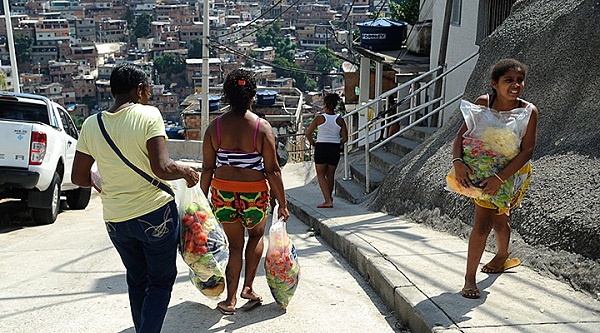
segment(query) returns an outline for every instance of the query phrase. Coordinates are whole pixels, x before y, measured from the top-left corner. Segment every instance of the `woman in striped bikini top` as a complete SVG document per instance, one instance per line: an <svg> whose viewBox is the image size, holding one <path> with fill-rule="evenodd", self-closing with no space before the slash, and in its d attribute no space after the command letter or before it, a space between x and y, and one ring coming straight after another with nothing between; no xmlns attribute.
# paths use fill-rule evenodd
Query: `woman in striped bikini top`
<svg viewBox="0 0 600 333"><path fill-rule="evenodd" d="M221 147L221 138L220 123L221 117L218 117L216 126L218 146L218 149L216 153L216 168L226 165L234 167L250 169L264 172L264 165L263 158L260 152L258 152L256 148L257 135L260 122L260 118L256 118L253 140L254 150L251 152L247 152L242 150L232 149L225 149Z"/></svg>

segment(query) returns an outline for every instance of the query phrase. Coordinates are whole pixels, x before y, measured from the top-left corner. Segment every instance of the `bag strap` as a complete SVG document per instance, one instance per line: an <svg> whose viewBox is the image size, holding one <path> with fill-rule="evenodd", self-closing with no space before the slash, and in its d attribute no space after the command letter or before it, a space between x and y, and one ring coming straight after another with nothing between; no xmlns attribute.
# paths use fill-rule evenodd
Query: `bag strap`
<svg viewBox="0 0 600 333"><path fill-rule="evenodd" d="M97 118L100 129L106 141L116 154L120 157L123 162L137 173L143 178L147 180L152 185L161 189L169 194L174 197L176 197L172 189L168 186L159 180L152 177L142 170L137 167L126 158L118 148L114 142L110 137L107 132L101 117L102 112L97 113Z"/></svg>

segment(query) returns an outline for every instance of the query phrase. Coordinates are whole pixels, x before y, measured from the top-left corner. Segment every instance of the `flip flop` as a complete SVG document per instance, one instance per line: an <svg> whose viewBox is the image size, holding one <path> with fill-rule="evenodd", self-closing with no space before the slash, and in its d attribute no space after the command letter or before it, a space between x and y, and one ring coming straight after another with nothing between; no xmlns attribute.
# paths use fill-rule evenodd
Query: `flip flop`
<svg viewBox="0 0 600 333"><path fill-rule="evenodd" d="M253 309L262 304L262 299L260 300L250 300L244 304L241 308L241 309L245 311L249 311Z"/></svg>
<svg viewBox="0 0 600 333"><path fill-rule="evenodd" d="M480 296L480 292L478 288L462 288L461 293L462 296L469 299L479 299L481 295Z"/></svg>
<svg viewBox="0 0 600 333"><path fill-rule="evenodd" d="M256 296L257 297L247 297L243 296L244 292L243 291L240 295L241 298L244 299L251 301L255 301L262 302L263 300L261 296L257 294L253 291L251 291L251 293L245 292L246 293L252 295L252 293ZM250 290L252 290L251 288Z"/></svg>
<svg viewBox="0 0 600 333"><path fill-rule="evenodd" d="M507 259L504 263L502 267L498 268L499 267L494 267L487 264L482 267L481 272L489 274L499 274L504 272L509 269L514 268L520 265L521 265L521 260L517 258L510 258L512 259Z"/></svg>
<svg viewBox="0 0 600 333"><path fill-rule="evenodd" d="M319 208L333 208L333 204L320 204L316 207Z"/></svg>
<svg viewBox="0 0 600 333"><path fill-rule="evenodd" d="M219 304L217 304L217 309L224 315L234 315L236 313L234 309L233 311L223 307Z"/></svg>

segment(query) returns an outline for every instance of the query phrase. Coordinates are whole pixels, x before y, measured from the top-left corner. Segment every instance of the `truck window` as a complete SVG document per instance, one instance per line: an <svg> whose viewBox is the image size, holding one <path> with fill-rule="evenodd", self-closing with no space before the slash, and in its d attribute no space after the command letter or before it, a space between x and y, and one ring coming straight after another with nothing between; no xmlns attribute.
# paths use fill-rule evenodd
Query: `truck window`
<svg viewBox="0 0 600 333"><path fill-rule="evenodd" d="M24 103L22 102L4 101L0 101L0 119L23 121L41 122L41 123L49 125L49 120L48 113L47 109L45 105Z"/></svg>
<svg viewBox="0 0 600 333"><path fill-rule="evenodd" d="M67 134L76 139L78 138L78 134L76 129L69 115L64 109L60 108L58 108L61 119L62 124L64 129Z"/></svg>

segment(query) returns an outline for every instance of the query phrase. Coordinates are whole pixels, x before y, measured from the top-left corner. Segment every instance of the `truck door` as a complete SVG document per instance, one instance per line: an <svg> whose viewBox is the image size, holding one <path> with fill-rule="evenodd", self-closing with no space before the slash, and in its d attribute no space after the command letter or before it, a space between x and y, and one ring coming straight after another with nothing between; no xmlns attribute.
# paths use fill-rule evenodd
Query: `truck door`
<svg viewBox="0 0 600 333"><path fill-rule="evenodd" d="M62 124L64 130L63 135L65 135L65 148L66 154L65 159L65 169L62 183L66 185L71 185L71 179L72 167L75 154L78 136L78 132L69 114L61 107L57 105L57 109L59 113ZM72 186L64 186L64 189L67 189Z"/></svg>

